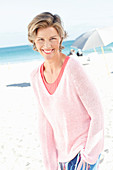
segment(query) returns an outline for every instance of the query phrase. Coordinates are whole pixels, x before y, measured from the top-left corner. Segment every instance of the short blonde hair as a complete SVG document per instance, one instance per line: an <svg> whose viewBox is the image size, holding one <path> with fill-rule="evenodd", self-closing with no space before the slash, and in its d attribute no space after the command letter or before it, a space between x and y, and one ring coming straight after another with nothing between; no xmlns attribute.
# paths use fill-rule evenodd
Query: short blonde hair
<svg viewBox="0 0 113 170"><path fill-rule="evenodd" d="M62 42L67 36L67 34L62 25L61 19L59 15L56 14L54 15L48 12L44 12L40 14L33 18L33 20L29 23L28 28L28 40L33 44L33 48L36 52L37 51L34 40L35 40L37 33L38 29L42 28L53 27L55 28L61 39L60 45L59 48L60 52L64 47L62 46Z"/></svg>

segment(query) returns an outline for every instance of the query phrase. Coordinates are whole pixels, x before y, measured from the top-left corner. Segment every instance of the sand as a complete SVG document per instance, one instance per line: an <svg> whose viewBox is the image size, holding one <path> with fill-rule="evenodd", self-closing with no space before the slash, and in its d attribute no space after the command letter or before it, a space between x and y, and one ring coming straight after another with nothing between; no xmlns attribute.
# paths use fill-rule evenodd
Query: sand
<svg viewBox="0 0 113 170"><path fill-rule="evenodd" d="M37 113L37 109L35 97L32 89L30 85L30 74L33 69L41 62L35 61L33 62L14 64L0 65L0 170L42 170L43 168L42 162L39 142L38 137ZM113 170L113 109L113 53L104 55L97 55L96 53L83 58L79 58L79 59L86 71L94 82L98 90L102 102L105 115L104 117L105 125L105 142L104 149L101 156L100 166L100 170Z"/></svg>

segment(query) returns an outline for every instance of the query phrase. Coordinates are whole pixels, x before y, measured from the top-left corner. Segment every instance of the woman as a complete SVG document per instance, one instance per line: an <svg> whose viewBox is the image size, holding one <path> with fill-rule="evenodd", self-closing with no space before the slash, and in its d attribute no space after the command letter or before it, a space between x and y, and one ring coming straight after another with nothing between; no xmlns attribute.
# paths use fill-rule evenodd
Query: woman
<svg viewBox="0 0 113 170"><path fill-rule="evenodd" d="M97 92L94 86L84 71L83 67L77 61L62 53L61 50L63 49L62 44L63 39L66 38L66 33L63 28L60 17L57 15L53 15L49 12L45 12L38 15L32 20L28 26L28 38L31 43L33 43L34 50L38 51L44 58L44 63L35 70L33 72L31 76L32 78L32 85L37 99L38 111L38 120L40 140L40 144L42 151L43 161L45 170L58 170L58 166L62 170L66 169L67 170L81 169L82 170L86 167L86 168L91 170L95 168L95 170L97 169L99 162L100 154L103 148L103 112L99 97Z"/></svg>

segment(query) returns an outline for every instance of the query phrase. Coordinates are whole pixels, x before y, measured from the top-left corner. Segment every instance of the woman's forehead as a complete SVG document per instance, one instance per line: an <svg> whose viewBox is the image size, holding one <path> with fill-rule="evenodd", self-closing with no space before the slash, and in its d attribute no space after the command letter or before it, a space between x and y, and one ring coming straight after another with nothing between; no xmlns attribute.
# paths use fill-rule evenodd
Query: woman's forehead
<svg viewBox="0 0 113 170"><path fill-rule="evenodd" d="M59 35L55 28L53 27L48 27L46 28L39 28L37 32L37 37L42 36L40 37L47 36L58 36Z"/></svg>

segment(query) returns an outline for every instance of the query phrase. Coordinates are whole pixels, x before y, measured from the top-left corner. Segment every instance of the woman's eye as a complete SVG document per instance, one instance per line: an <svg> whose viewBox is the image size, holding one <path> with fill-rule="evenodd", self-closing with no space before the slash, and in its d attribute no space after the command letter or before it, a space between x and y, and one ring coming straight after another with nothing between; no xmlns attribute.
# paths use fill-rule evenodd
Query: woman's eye
<svg viewBox="0 0 113 170"><path fill-rule="evenodd" d="M38 41L43 41L42 37L41 39L38 39Z"/></svg>
<svg viewBox="0 0 113 170"><path fill-rule="evenodd" d="M52 38L49 40L56 40L56 38Z"/></svg>
<svg viewBox="0 0 113 170"><path fill-rule="evenodd" d="M42 42L44 40L41 38L36 40L38 42Z"/></svg>

